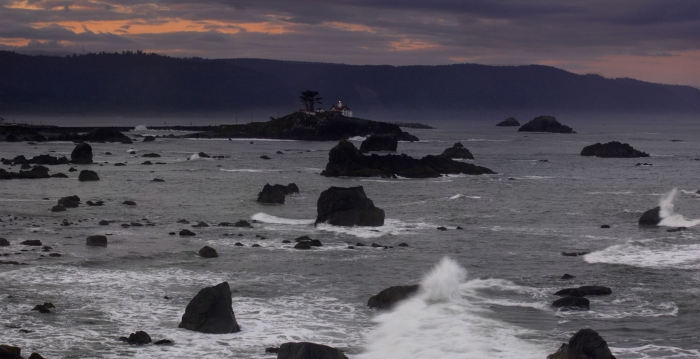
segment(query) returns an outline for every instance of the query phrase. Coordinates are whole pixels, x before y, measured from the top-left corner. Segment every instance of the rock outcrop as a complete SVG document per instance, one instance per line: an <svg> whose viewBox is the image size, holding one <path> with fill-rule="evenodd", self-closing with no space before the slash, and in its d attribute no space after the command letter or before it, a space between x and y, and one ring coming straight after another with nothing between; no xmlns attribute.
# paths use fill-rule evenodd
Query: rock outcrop
<svg viewBox="0 0 700 359"><path fill-rule="evenodd" d="M218 257L218 255L217 251L213 248L208 246L204 246L204 247L200 249L198 253L201 257L206 258L214 258Z"/></svg>
<svg viewBox="0 0 700 359"><path fill-rule="evenodd" d="M89 170L82 170L79 175L78 180L82 182L89 181L99 181L100 179L96 172Z"/></svg>
<svg viewBox="0 0 700 359"><path fill-rule="evenodd" d="M103 235L95 235L87 237L86 241L86 245L89 246L95 246L106 247L107 245L107 237Z"/></svg>
<svg viewBox="0 0 700 359"><path fill-rule="evenodd" d="M88 144L83 142L77 145L74 149L71 154L71 162L77 164L93 164L93 156L92 147Z"/></svg>
<svg viewBox="0 0 700 359"><path fill-rule="evenodd" d="M187 306L181 322L179 328L205 333L216 334L221 334L234 333L240 331L240 328L236 321L232 305L231 291L228 283L224 282L212 287L208 287L201 289L195 297L191 300Z"/></svg>
<svg viewBox="0 0 700 359"><path fill-rule="evenodd" d="M662 219L660 215L661 208L658 206L643 213L643 215L639 219L638 223L642 226L656 226Z"/></svg>
<svg viewBox="0 0 700 359"><path fill-rule="evenodd" d="M362 186L348 188L336 187L332 187L322 192L317 202L317 216L315 224L322 223L328 223L332 225L345 226L383 226L385 214L383 210L375 207L373 201L367 197Z"/></svg>
<svg viewBox="0 0 700 359"><path fill-rule="evenodd" d="M539 132L562 133L575 133L572 128L561 124L557 121L555 117L551 116L539 116L519 128L517 132Z"/></svg>
<svg viewBox="0 0 700 359"><path fill-rule="evenodd" d="M9 172L3 169L0 169L0 180L7 179L39 179L48 178L52 177L48 173L49 169L43 166L36 165L31 170L25 171L20 170L19 172Z"/></svg>
<svg viewBox="0 0 700 359"><path fill-rule="evenodd" d="M87 142L117 142L125 144L132 144L133 142L130 138L125 135L117 130L110 128L103 127L101 128L97 128L93 130L84 136L84 140Z"/></svg>
<svg viewBox="0 0 700 359"><path fill-rule="evenodd" d="M294 193L299 193L299 189L297 185L293 183L291 183L286 186L278 184L272 185L266 184L261 191L258 196L257 201L262 203L275 204L284 204L286 195Z"/></svg>
<svg viewBox="0 0 700 359"><path fill-rule="evenodd" d="M612 294L612 290L610 288L601 286L583 286L575 288L568 288L557 291L554 295L561 296L583 297L587 296L608 295Z"/></svg>
<svg viewBox="0 0 700 359"><path fill-rule="evenodd" d="M394 177L398 176L410 178L428 178L439 177L443 174L467 174L471 175L490 174L495 173L487 168L453 160L447 157L430 155L426 156L419 160L406 155L385 155L381 156L377 154L364 155L350 142L343 140L329 151L329 161L321 175L329 177L345 176L356 177Z"/></svg>
<svg viewBox="0 0 700 359"><path fill-rule="evenodd" d="M10 246L10 242L6 239L4 238L0 238L0 247Z"/></svg>
<svg viewBox="0 0 700 359"><path fill-rule="evenodd" d="M291 342L289 343L285 343L281 345L277 353L277 359L349 359L340 350L324 345L306 342L299 342L297 343Z"/></svg>
<svg viewBox="0 0 700 359"><path fill-rule="evenodd" d="M360 150L361 152L378 151L397 151L398 141L395 135L391 134L385 134L377 135L373 134L367 138L361 143Z"/></svg>
<svg viewBox="0 0 700 359"><path fill-rule="evenodd" d="M635 149L627 143L622 143L615 141L614 141L603 144L599 143L584 147L581 152L581 156L592 156L604 158L632 158L649 157L649 154Z"/></svg>
<svg viewBox="0 0 700 359"><path fill-rule="evenodd" d="M448 158L469 159L474 159L473 154L460 143L462 142L457 142L451 147L444 150L441 156Z"/></svg>
<svg viewBox="0 0 700 359"><path fill-rule="evenodd" d="M396 303L413 295L418 291L420 285L407 285L405 286L393 286L383 290L376 295L370 297L367 305L372 308L385 309L391 309Z"/></svg>
<svg viewBox="0 0 700 359"><path fill-rule="evenodd" d="M520 126L519 120L518 122L516 118L510 117L498 123L496 126L507 127L516 126Z"/></svg>
<svg viewBox="0 0 700 359"><path fill-rule="evenodd" d="M615 359L615 357L610 351L606 342L598 333L591 329L581 329L570 338L569 342L564 344L554 353L547 356L547 359Z"/></svg>

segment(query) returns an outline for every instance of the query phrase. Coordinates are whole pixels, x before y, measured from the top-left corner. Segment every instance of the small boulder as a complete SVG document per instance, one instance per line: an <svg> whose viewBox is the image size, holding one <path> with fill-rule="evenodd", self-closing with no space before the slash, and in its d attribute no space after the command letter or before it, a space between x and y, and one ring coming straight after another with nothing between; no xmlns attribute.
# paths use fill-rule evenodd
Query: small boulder
<svg viewBox="0 0 700 359"><path fill-rule="evenodd" d="M82 182L89 181L99 181L100 179L96 172L89 170L82 170L79 175L78 180Z"/></svg>
<svg viewBox="0 0 700 359"><path fill-rule="evenodd" d="M191 226L194 228L203 228L208 227L210 226L206 223L202 221L200 221L196 224Z"/></svg>
<svg viewBox="0 0 700 359"><path fill-rule="evenodd" d="M52 213L53 212L62 212L66 211L66 208L62 205L56 205L51 208Z"/></svg>
<svg viewBox="0 0 700 359"><path fill-rule="evenodd" d="M581 256L589 254L589 252L585 251L581 251L583 252L562 252L561 254L564 256L570 256L572 257L577 256Z"/></svg>
<svg viewBox="0 0 700 359"><path fill-rule="evenodd" d="M260 157L261 159L265 160L269 160L272 158L268 157L270 156L264 155Z"/></svg>
<svg viewBox="0 0 700 359"><path fill-rule="evenodd" d="M0 238L0 247L10 246L10 242L6 239L4 238Z"/></svg>
<svg viewBox="0 0 700 359"><path fill-rule="evenodd" d="M184 229L179 232L180 237L181 236L194 236L197 235L193 232L186 229Z"/></svg>
<svg viewBox="0 0 700 359"><path fill-rule="evenodd" d="M168 345L174 343L170 340L166 339L162 339L155 342L154 341L154 345Z"/></svg>
<svg viewBox="0 0 700 359"><path fill-rule="evenodd" d="M162 156L156 153L147 153L145 154L144 154L140 157L151 158L158 158Z"/></svg>
<svg viewBox="0 0 700 359"><path fill-rule="evenodd" d="M152 342L152 340L149 334L143 331L138 331L135 333L131 333L127 340L128 344L135 344L140 345L147 344Z"/></svg>
<svg viewBox="0 0 700 359"><path fill-rule="evenodd" d="M20 244L30 246L43 246L42 242L39 240L26 240L21 242L20 243Z"/></svg>
<svg viewBox="0 0 700 359"><path fill-rule="evenodd" d="M143 142L151 142L155 141L155 137L153 136L147 135L149 136L144 137Z"/></svg>
<svg viewBox="0 0 700 359"><path fill-rule="evenodd" d="M386 309L392 308L396 303L409 297L416 293L419 289L419 285L408 285L406 286L393 286L383 290L370 298L367 305L371 308Z"/></svg>
<svg viewBox="0 0 700 359"><path fill-rule="evenodd" d="M205 246L198 251L199 255L204 258L214 258L218 257L218 253L217 252L214 248L207 246Z"/></svg>
<svg viewBox="0 0 700 359"><path fill-rule="evenodd" d="M609 225L603 224L605 225L601 225L600 228L604 229L608 229L612 227Z"/></svg>
<svg viewBox="0 0 700 359"><path fill-rule="evenodd" d="M232 306L231 291L228 282L224 282L212 287L208 287L201 289L195 297L191 300L187 306L181 322L178 327L185 329L204 333L219 334L225 334L239 332L240 328L236 321Z"/></svg>
<svg viewBox="0 0 700 359"><path fill-rule="evenodd" d="M567 280L575 278L575 276L569 274L565 274L559 279L566 280Z"/></svg>
<svg viewBox="0 0 700 359"><path fill-rule="evenodd" d="M61 198L58 200L58 204L63 206L66 208L75 208L79 207L80 199L78 196L74 195L73 196L69 196Z"/></svg>
<svg viewBox="0 0 700 359"><path fill-rule="evenodd" d="M87 237L86 241L86 245L89 246L95 246L106 247L107 245L107 237L103 235L95 235Z"/></svg>
<svg viewBox="0 0 700 359"><path fill-rule="evenodd" d="M136 203L133 201L128 200L123 202L122 203L122 204L130 206L136 206Z"/></svg>
<svg viewBox="0 0 700 359"><path fill-rule="evenodd" d="M239 220L232 226L236 227L240 227L253 228L251 224L248 221L244 220Z"/></svg>
<svg viewBox="0 0 700 359"><path fill-rule="evenodd" d="M311 249L311 242L309 241L302 241L295 244L294 249L304 250L308 250Z"/></svg>
<svg viewBox="0 0 700 359"><path fill-rule="evenodd" d="M578 297L604 295L608 295L612 294L612 290L610 288L601 286L582 286L577 288L568 288L558 291L553 295L562 296L569 296Z"/></svg>
<svg viewBox="0 0 700 359"><path fill-rule="evenodd" d="M319 344L304 342L295 343L291 342L289 343L285 343L281 345L278 352L277 359L347 359L343 352L335 348Z"/></svg>
<svg viewBox="0 0 700 359"><path fill-rule="evenodd" d="M79 143L74 149L71 154L71 162L77 164L89 164L93 163L93 157L92 148L89 144L85 143Z"/></svg>
<svg viewBox="0 0 700 359"><path fill-rule="evenodd" d="M102 226L105 226L110 224L110 222L106 220L100 220L98 224Z"/></svg>
<svg viewBox="0 0 700 359"><path fill-rule="evenodd" d="M569 342L564 344L554 353L547 356L547 359L615 359L615 356L611 353L605 340L596 332L590 329L581 329L570 338Z"/></svg>
<svg viewBox="0 0 700 359"><path fill-rule="evenodd" d="M587 298L572 296L567 296L554 301L552 304L552 307L557 308L573 309L582 310L590 310L590 302Z"/></svg>
<svg viewBox="0 0 700 359"><path fill-rule="evenodd" d="M689 229L686 227L674 227L676 228L667 229L667 232L672 232L670 233L677 232L683 231Z"/></svg>

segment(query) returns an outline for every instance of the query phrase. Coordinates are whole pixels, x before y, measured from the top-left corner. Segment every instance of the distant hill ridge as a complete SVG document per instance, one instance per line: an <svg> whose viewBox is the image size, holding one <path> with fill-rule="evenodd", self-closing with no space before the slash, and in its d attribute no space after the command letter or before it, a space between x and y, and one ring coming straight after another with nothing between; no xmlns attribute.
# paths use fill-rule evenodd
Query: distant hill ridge
<svg viewBox="0 0 700 359"><path fill-rule="evenodd" d="M512 110L533 108L554 111L700 113L700 90L692 87L649 83L631 79L609 79L596 75L579 75L548 66L491 66L471 64L432 66L400 66L350 65L251 59L223 59L175 58L153 54L134 53L114 54L107 53L60 57L23 55L0 50L0 115L24 113L111 114L227 113L273 109L290 111L302 106L297 99L299 92L305 90L319 91L327 107L341 98L358 116L367 111L435 111Z"/></svg>

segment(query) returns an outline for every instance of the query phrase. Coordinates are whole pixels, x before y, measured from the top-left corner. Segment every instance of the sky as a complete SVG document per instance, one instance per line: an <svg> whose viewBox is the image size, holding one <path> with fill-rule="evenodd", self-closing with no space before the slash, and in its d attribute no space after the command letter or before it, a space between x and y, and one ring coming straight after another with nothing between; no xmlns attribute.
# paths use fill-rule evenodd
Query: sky
<svg viewBox="0 0 700 359"><path fill-rule="evenodd" d="M86 52L145 51L179 57L226 58L255 58L352 64L427 65L470 63L493 65L516 65L535 64L550 65L580 74L595 73L609 78L628 77L653 82L690 85L700 88L700 0L363 0L229 0L190 1L186 0L0 0L0 49L22 52L81 53Z"/></svg>

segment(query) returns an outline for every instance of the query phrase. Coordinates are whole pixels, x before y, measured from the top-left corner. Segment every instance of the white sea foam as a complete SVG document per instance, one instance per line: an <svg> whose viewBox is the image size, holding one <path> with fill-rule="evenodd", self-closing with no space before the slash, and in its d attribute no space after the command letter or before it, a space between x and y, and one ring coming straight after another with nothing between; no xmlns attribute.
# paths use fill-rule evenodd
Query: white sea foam
<svg viewBox="0 0 700 359"><path fill-rule="evenodd" d="M479 196L466 196L462 194L457 194L448 198L449 200L453 200L461 198L479 199L483 198Z"/></svg>
<svg viewBox="0 0 700 359"><path fill-rule="evenodd" d="M547 348L541 348L518 337L527 331L488 317L489 309L472 303L466 295L472 290L470 281L466 281L466 271L451 259L443 258L433 271L423 279L419 293L399 304L393 311L379 315L373 319L379 325L367 335L368 344L365 353L354 357L361 359L438 358L444 359L481 358L544 358L547 354Z"/></svg>
<svg viewBox="0 0 700 359"><path fill-rule="evenodd" d="M588 254L583 257L584 261L591 263L597 263L620 264L638 267L655 268L671 268L694 269L700 268L700 244L687 244L683 245L675 244L668 244L652 242L646 243L635 241L631 241L625 244L614 245L605 249Z"/></svg>
<svg viewBox="0 0 700 359"><path fill-rule="evenodd" d="M230 172L240 172L255 173L274 172L282 172L282 170L278 170L260 169L220 169L221 171Z"/></svg>
<svg viewBox="0 0 700 359"><path fill-rule="evenodd" d="M137 125L132 131L134 132L139 131L143 132L144 131L148 131L148 128L144 125Z"/></svg>
<svg viewBox="0 0 700 359"><path fill-rule="evenodd" d="M130 154L134 154L138 151L132 148L126 151L126 152Z"/></svg>
<svg viewBox="0 0 700 359"><path fill-rule="evenodd" d="M356 136L354 137L352 137L347 140L361 142L365 140L368 137Z"/></svg>
<svg viewBox="0 0 700 359"><path fill-rule="evenodd" d="M694 219L690 220L679 214L674 213L674 205L673 203L678 192L678 191L675 187L670 193L661 199L659 205L661 209L659 214L662 219L658 225L672 227L692 227L700 224L700 219Z"/></svg>
<svg viewBox="0 0 700 359"><path fill-rule="evenodd" d="M251 219L256 220L263 223L278 224L301 225L313 225L315 221L314 219L290 219L278 217L266 214L261 212L262 213L257 213L252 216L251 215Z"/></svg>
<svg viewBox="0 0 700 359"><path fill-rule="evenodd" d="M697 197L700 197L700 193L697 191L693 191L681 190L682 193Z"/></svg>
<svg viewBox="0 0 700 359"><path fill-rule="evenodd" d="M685 349L668 346L662 346L650 344L638 347L626 348L620 348L612 346L610 348L611 352L615 353L618 357L623 356L627 358L643 359L660 358L700 358L700 350L696 349Z"/></svg>

